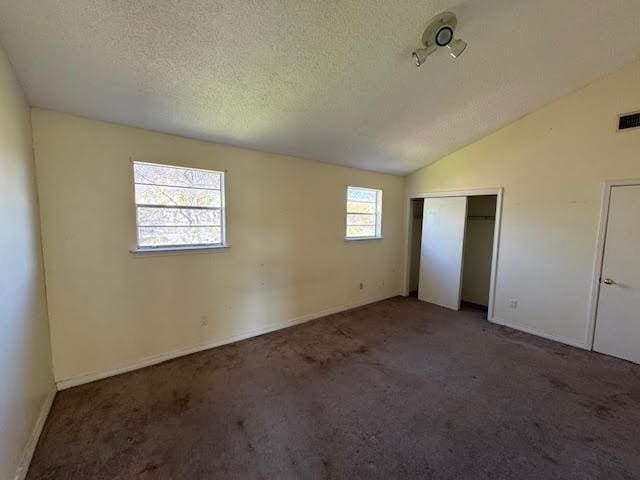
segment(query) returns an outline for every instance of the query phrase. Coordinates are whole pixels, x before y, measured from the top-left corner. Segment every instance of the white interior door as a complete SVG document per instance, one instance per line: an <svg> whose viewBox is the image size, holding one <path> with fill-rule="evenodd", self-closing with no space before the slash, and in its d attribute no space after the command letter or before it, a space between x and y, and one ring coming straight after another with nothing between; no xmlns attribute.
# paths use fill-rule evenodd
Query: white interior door
<svg viewBox="0 0 640 480"><path fill-rule="evenodd" d="M601 282L594 340L594 350L638 363L640 362L640 185L612 187L607 225Z"/></svg>
<svg viewBox="0 0 640 480"><path fill-rule="evenodd" d="M418 299L456 310L460 309L460 301L464 240L467 211L467 197L443 197L441 198L427 198L424 203L420 269Z"/></svg>

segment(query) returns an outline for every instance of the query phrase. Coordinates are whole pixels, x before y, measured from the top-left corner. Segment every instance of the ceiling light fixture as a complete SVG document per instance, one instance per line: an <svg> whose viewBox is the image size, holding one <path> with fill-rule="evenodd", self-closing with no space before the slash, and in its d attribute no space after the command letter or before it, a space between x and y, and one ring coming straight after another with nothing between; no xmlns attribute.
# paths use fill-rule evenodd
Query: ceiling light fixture
<svg viewBox="0 0 640 480"><path fill-rule="evenodd" d="M459 57L467 47L467 43L460 39L455 39L454 34L457 24L457 18L455 14L450 12L443 12L431 19L422 36L422 45L425 47L418 49L411 54L417 67L419 67L425 62L427 57L435 51L439 47L448 47L450 55L454 58Z"/></svg>

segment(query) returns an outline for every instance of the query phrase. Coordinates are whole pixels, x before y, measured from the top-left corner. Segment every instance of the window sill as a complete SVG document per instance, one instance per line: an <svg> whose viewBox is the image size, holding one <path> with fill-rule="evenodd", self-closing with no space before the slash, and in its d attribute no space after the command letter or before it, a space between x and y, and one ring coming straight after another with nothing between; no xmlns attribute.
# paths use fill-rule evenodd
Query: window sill
<svg viewBox="0 0 640 480"><path fill-rule="evenodd" d="M188 254L203 253L230 248L229 244L222 244L220 245L187 246L183 247L168 247L146 248L137 248L130 250L130 253L136 256L144 256L173 255Z"/></svg>
<svg viewBox="0 0 640 480"><path fill-rule="evenodd" d="M357 241L376 240L380 240L384 238L381 236L376 236L374 237L345 237L345 241L349 242L352 241Z"/></svg>

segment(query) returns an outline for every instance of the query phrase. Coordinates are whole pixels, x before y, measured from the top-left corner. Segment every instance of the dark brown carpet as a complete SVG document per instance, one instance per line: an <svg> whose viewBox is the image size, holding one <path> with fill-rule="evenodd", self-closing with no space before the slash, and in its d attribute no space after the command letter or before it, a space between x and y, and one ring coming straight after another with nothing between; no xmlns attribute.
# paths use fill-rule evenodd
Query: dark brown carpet
<svg viewBox="0 0 640 480"><path fill-rule="evenodd" d="M346 478L525 479L640 479L640 366L565 346L485 322L480 311L454 312L406 298L396 298L274 333L61 392L56 399L33 460L28 479L233 479Z"/></svg>

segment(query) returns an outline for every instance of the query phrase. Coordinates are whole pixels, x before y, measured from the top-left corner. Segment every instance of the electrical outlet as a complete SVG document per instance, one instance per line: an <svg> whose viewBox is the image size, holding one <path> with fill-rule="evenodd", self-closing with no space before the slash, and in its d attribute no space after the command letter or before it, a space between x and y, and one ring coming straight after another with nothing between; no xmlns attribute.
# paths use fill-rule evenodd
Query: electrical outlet
<svg viewBox="0 0 640 480"><path fill-rule="evenodd" d="M204 313L201 317L201 326L203 327L208 325L209 323L207 315L204 315Z"/></svg>
<svg viewBox="0 0 640 480"><path fill-rule="evenodd" d="M510 299L509 303L509 307L513 309L517 309L518 305L518 301L515 299Z"/></svg>

